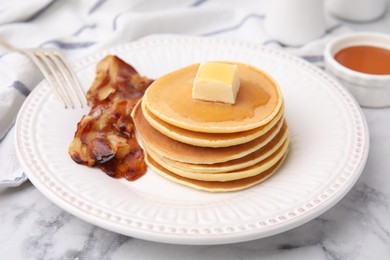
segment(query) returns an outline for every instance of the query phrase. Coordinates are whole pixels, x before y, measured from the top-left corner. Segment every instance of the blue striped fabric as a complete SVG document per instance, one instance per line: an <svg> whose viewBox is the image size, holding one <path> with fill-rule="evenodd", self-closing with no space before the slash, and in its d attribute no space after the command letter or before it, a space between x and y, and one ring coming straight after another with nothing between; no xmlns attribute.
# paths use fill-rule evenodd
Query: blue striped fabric
<svg viewBox="0 0 390 260"><path fill-rule="evenodd" d="M94 12L103 5L106 1L107 0L97 0L88 11L88 14L92 14Z"/></svg>
<svg viewBox="0 0 390 260"><path fill-rule="evenodd" d="M21 82L19 81L14 81L11 85L11 87L15 89L21 93L22 95L27 96L30 94L30 90L27 88L28 87Z"/></svg>

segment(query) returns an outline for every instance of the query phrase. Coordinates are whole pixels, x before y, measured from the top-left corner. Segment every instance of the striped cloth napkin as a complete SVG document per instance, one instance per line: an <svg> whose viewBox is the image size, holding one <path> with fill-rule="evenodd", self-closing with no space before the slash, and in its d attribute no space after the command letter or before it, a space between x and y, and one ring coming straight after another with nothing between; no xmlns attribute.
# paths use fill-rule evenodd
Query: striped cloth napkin
<svg viewBox="0 0 390 260"><path fill-rule="evenodd" d="M219 0L169 0L165 1L153 0L137 0L133 1L119 0L69 1L47 0L2 0L0 4L0 38L18 48L56 48L60 50L67 60L72 61L97 51L116 45L139 39L146 36L162 34L181 34L211 37L220 37L254 42L276 48L282 48L291 53L299 56L321 67L323 60L322 52L326 43L335 36L350 31L348 27L331 19L327 21L327 32L325 36L298 48L293 48L282 44L266 35L263 29L263 22L266 17L266 0L227 1ZM0 45L0 186L16 186L24 182L27 178L16 158L14 144L14 124L18 111L24 100L34 88L42 79L42 75L27 58Z"/></svg>

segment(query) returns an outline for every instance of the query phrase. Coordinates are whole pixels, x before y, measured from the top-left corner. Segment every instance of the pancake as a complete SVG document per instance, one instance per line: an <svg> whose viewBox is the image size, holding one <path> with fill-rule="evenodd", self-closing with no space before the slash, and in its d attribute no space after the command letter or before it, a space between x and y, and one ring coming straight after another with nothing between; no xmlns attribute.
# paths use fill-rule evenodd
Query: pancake
<svg viewBox="0 0 390 260"><path fill-rule="evenodd" d="M259 183L264 181L273 175L281 165L286 157L287 153L273 166L267 170L257 175L238 180L229 181L225 182L209 181L205 181L195 180L183 177L175 174L169 171L154 161L150 156L146 155L146 162L149 167L155 172L160 175L174 182L193 188L206 191L213 192L221 192L236 191L248 188Z"/></svg>
<svg viewBox="0 0 390 260"><path fill-rule="evenodd" d="M248 142L255 139L270 130L279 120L283 115L283 105L278 113L270 122L263 126L254 129L241 132L233 133L208 133L198 132L192 131L177 127L162 120L157 117L150 112L146 107L144 102L142 102L142 111L144 116L149 123L157 130L163 134L173 139L178 141L196 146L209 147L226 147L240 144ZM140 109L138 106L134 109Z"/></svg>
<svg viewBox="0 0 390 260"><path fill-rule="evenodd" d="M263 160L278 150L282 145L288 145L289 139L288 132L284 132L280 131L275 137L275 138L266 145L252 153L240 158L225 162L213 164L197 164L185 163L172 160L158 155L165 164L168 164L183 171L186 171L202 173L213 173L228 172L237 170L249 167Z"/></svg>
<svg viewBox="0 0 390 260"><path fill-rule="evenodd" d="M283 118L265 134L249 142L243 144L227 147L215 148L194 146L179 142L164 135L152 127L144 117L141 109L135 109L132 114L135 125L144 145L155 151L164 157L177 161L198 164L210 164L224 162L243 157L259 149L268 143L277 135L279 131L287 131L287 126ZM139 106L140 102L136 105Z"/></svg>
<svg viewBox="0 0 390 260"><path fill-rule="evenodd" d="M147 153L153 160L166 169L175 174L188 178L197 180L208 181L217 181L222 182L236 180L245 178L260 174L261 172L265 171L270 168L275 164L283 157L287 150L288 146L288 142L285 142L282 146L269 156L261 161L249 167L241 169L235 171L214 173L206 173L192 172L187 170L183 170L175 167L165 162L152 150L146 149Z"/></svg>
<svg viewBox="0 0 390 260"><path fill-rule="evenodd" d="M266 124L272 120L277 114L281 108L282 104L282 97L277 83L266 73L252 66L239 63L233 63L237 65L240 79L240 89L237 96L235 104L228 104L213 102L194 101L192 98L192 91L193 81L198 70L199 64L194 64L178 70L161 77L153 82L146 91L143 99L146 107L150 112L158 118L168 123L178 127L197 132L216 133L231 133L240 132L257 128Z"/></svg>

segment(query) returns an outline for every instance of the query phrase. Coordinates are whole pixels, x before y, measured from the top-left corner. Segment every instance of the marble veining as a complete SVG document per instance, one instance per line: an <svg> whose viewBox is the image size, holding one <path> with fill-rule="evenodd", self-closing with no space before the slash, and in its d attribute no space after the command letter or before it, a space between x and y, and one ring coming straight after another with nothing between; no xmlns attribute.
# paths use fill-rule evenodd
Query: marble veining
<svg viewBox="0 0 390 260"><path fill-rule="evenodd" d="M165 259L267 259L271 258L280 259L337 259L388 259L390 255L390 188L389 162L390 150L390 119L390 108L386 109L364 109L369 127L371 139L371 151L364 171L357 183L347 195L335 206L317 218L295 229L267 238L234 244L210 246L190 246L163 244L140 240L111 232L82 221L61 209L47 199L28 181L18 188L1 188L0 193L0 237L1 259Z"/></svg>
<svg viewBox="0 0 390 260"><path fill-rule="evenodd" d="M340 202L320 216L299 227L277 235L257 240L226 245L198 246L171 245L140 240L111 232L82 221L53 204L28 181L18 187L6 188L0 186L0 259L148 259L286 259L291 260L300 259L334 259L341 260L390 259L390 108L380 109L366 109L362 109L366 117L370 133L370 151L365 169L354 187ZM4 5L0 15L2 37L21 47L36 46L60 37L68 48L62 50L72 58L78 58L113 45L131 41L153 33L178 33L198 35L205 35L216 32L218 37L237 38L254 42L262 42L272 47L284 47L276 41L267 38L262 31L262 26L265 0L248 1L238 9L236 1L207 1L203 0L181 1L132 1L127 7L119 4L115 1L49 1L41 1L41 7L49 5L35 20L37 26L15 19L16 24L6 15L8 6ZM331 35L325 35L324 40L350 30L357 31L378 31L389 34L390 10L389 5L387 14L375 21L367 23L350 23L338 20L326 33L335 32ZM35 86L40 80L36 72L31 75L17 63L19 70L11 70L10 58L15 58L11 51L2 49L0 59L7 73L2 79L11 76L27 84L29 88ZM323 56L309 45L302 48L285 48L292 53L299 55L319 66L323 66ZM70 14L85 15L82 19L69 19L66 27L57 11L61 9ZM70 39L64 36L76 32L89 21L88 17L94 18L90 24L97 24ZM151 22L157 15L165 21L156 27ZM62 29L49 34L47 25L56 25ZM42 8L28 8L29 18ZM77 3L77 12L68 7L70 2ZM260 14L256 19L246 19L250 13ZM151 4L163 3L160 8L150 9ZM171 19L172 12L167 12L168 8L172 8L177 17ZM206 14L209 19L199 20L200 14ZM104 14L104 19L97 19L100 12ZM153 71L153 76L159 75L160 71ZM183 23L178 23L177 18L184 19ZM83 13L83 4L87 6ZM146 68L139 67L140 72ZM96 40L100 40L95 44L91 44Z"/></svg>

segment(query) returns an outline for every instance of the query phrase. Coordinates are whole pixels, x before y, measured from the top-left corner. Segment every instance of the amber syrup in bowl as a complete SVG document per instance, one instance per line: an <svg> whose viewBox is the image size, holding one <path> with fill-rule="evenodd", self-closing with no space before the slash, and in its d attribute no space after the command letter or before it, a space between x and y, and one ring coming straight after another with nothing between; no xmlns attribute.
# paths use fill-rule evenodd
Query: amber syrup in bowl
<svg viewBox="0 0 390 260"><path fill-rule="evenodd" d="M383 48L365 45L361 45L357 46L352 46L344 48L337 52L334 56L335 60L344 66L352 70L363 73L378 75L390 75L390 50Z"/></svg>
<svg viewBox="0 0 390 260"><path fill-rule="evenodd" d="M334 39L328 43L324 51L324 57L325 69L330 75L334 77L352 94L360 105L366 107L383 107L390 106L390 35L379 33L368 33L361 32L344 35Z"/></svg>

